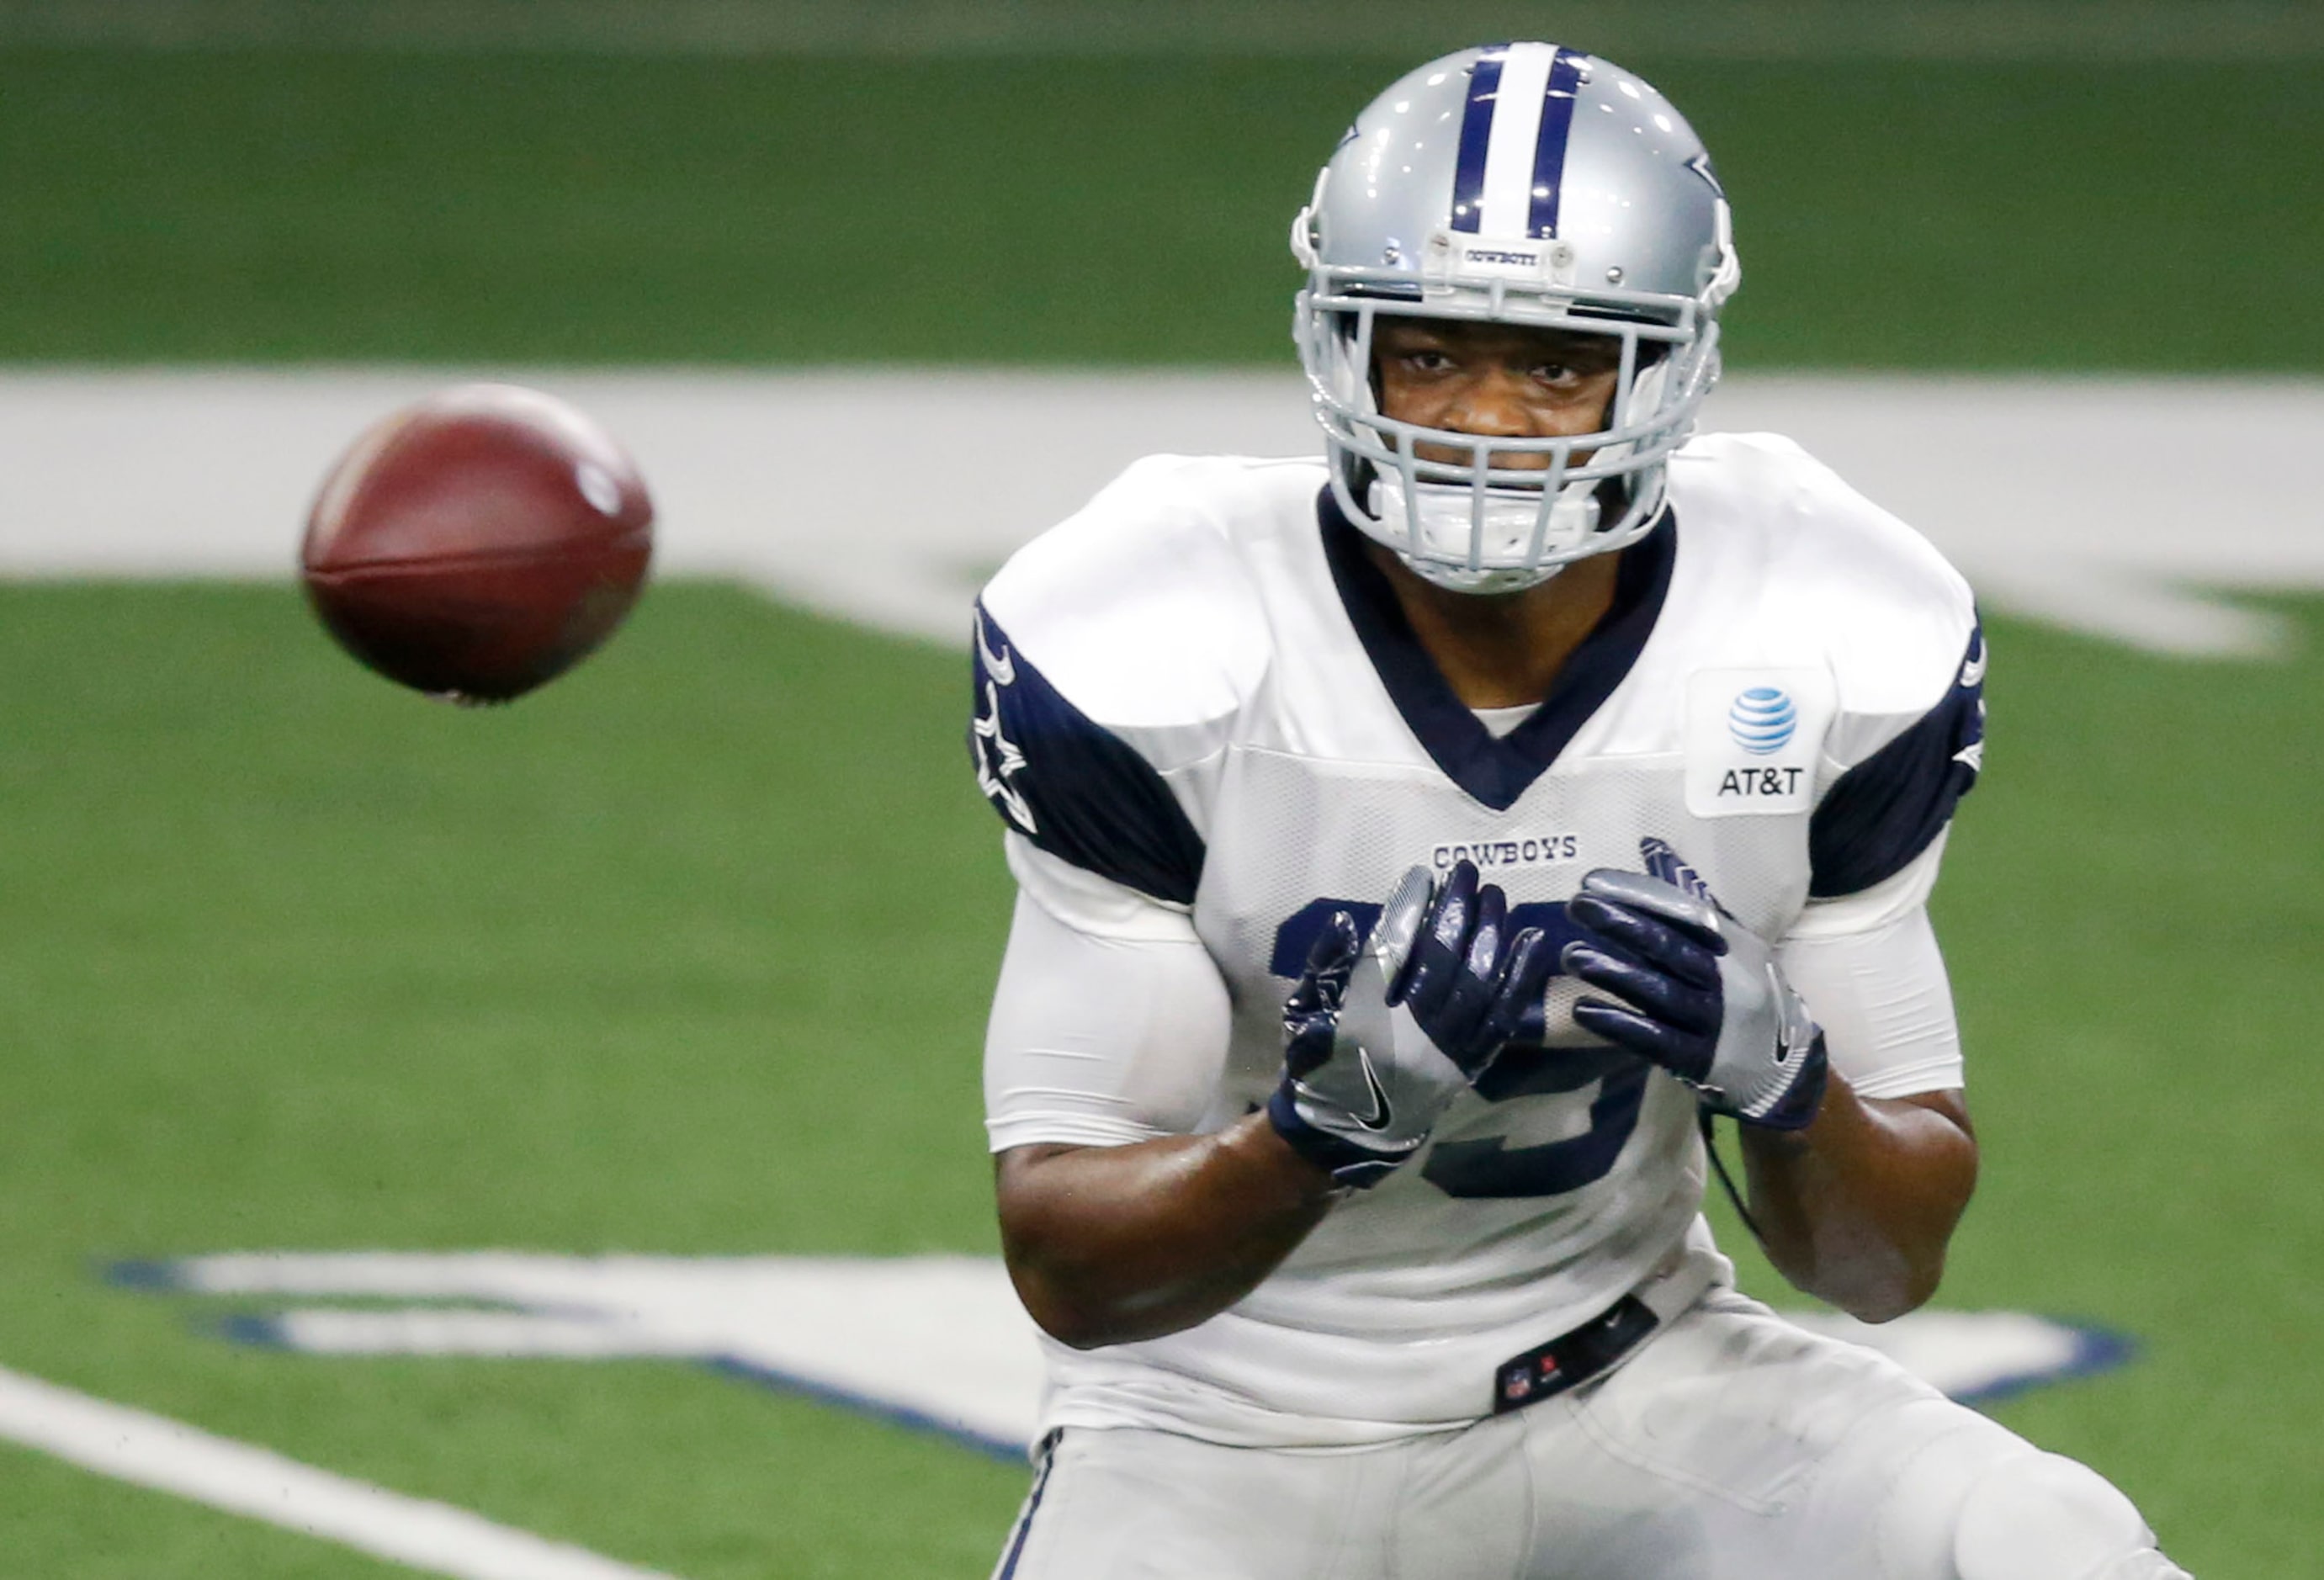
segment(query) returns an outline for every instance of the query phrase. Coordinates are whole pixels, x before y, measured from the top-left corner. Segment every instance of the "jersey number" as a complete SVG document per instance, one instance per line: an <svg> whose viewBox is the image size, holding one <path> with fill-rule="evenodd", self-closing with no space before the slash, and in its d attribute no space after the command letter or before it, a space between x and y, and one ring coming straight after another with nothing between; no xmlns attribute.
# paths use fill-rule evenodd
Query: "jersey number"
<svg viewBox="0 0 2324 1580"><path fill-rule="evenodd" d="M1423 1177L1450 1196L1464 1199L1536 1198L1567 1193L1593 1182L1609 1172L1638 1122L1648 1071L1636 1061L1609 1052L1512 1047L1506 1051L1477 1084L1478 1094L1491 1102L1572 1092L1597 1084L1586 1133L1556 1142L1512 1148L1505 1135L1439 1143L1422 1169ZM1270 961L1272 975L1296 980L1304 969L1308 952L1333 914L1345 911L1367 934L1380 914L1379 905L1321 897L1302 907L1277 928ZM1574 936L1561 902L1534 902L1510 907L1510 928L1541 927L1555 949Z"/></svg>

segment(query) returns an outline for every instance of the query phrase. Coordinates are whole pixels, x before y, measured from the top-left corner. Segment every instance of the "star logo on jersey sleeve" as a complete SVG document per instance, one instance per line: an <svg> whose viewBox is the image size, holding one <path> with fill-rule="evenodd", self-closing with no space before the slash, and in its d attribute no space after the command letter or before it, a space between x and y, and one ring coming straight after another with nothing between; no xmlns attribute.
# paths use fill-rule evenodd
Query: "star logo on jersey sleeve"
<svg viewBox="0 0 2324 1580"><path fill-rule="evenodd" d="M1029 836L1038 831L1037 822L1026 796L1010 781L1028 765L1023 750L1004 733L1001 691L1016 684L1017 675L1013 655L1005 643L994 643L981 603L973 615L977 676L982 683L982 705L972 721L971 742L980 789L1011 826Z"/></svg>
<svg viewBox="0 0 2324 1580"><path fill-rule="evenodd" d="M980 668L993 683L1004 687L1014 684L1016 674L1013 656L1005 644L996 647L991 638L983 610L980 605L973 613L973 631L977 658Z"/></svg>
<svg viewBox="0 0 2324 1580"><path fill-rule="evenodd" d="M1957 683L1962 688L1972 688L1980 685L1987 673L1987 650L1980 629L1972 634L1969 650L1965 657Z"/></svg>
<svg viewBox="0 0 2324 1580"><path fill-rule="evenodd" d="M1027 760L1021 749L1005 735L1000 700L1000 685L988 679L984 687L983 705L973 721L971 736L979 787L1011 825L1029 836L1038 833L1038 825L1027 799L1010 780L1024 769Z"/></svg>
<svg viewBox="0 0 2324 1580"><path fill-rule="evenodd" d="M1987 714L1987 705L1981 694L1976 698L1974 737L1955 752L1952 760L1967 767L1973 775L1981 773ZM1980 638L1974 663L1980 681L1983 674L1984 652ZM1967 679L1963 680L1964 686L1972 683Z"/></svg>

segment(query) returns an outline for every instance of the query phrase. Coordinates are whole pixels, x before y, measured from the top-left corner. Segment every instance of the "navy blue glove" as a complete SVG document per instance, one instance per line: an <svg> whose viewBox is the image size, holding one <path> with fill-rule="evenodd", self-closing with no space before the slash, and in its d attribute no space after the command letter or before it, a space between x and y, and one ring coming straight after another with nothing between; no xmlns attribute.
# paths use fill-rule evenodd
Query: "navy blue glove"
<svg viewBox="0 0 2324 1580"><path fill-rule="evenodd" d="M1479 886L1474 867L1463 861L1441 888L1432 885L1425 868L1412 868L1385 906L1368 942L1346 912L1332 916L1284 1006L1286 1049L1283 1079L1267 1106L1271 1123L1293 1147L1347 1185L1374 1184L1424 1145L1443 1109L1492 1062L1531 1000L1539 1000L1553 962L1540 931L1530 928L1505 940L1507 903L1498 887ZM1410 1017L1402 1026L1389 1011L1399 1004Z"/></svg>
<svg viewBox="0 0 2324 1580"><path fill-rule="evenodd" d="M1526 928L1506 939L1508 905L1498 886L1480 883L1475 865L1463 859L1435 890L1403 969L1389 986L1388 1003L1405 1006L1425 1034L1473 1081L1517 1032L1529 1009L1537 1010L1555 962L1545 937L1538 928Z"/></svg>
<svg viewBox="0 0 2324 1580"><path fill-rule="evenodd" d="M1797 1129L1812 1120L1829 1075L1822 1033L1784 978L1768 946L1704 897L1659 877L1602 868L1588 874L1565 914L1582 936L1565 945L1560 960L1565 970L1620 1000L1581 999L1572 1016L1584 1028L1655 1062L1692 1086L1711 1109L1768 1128Z"/></svg>

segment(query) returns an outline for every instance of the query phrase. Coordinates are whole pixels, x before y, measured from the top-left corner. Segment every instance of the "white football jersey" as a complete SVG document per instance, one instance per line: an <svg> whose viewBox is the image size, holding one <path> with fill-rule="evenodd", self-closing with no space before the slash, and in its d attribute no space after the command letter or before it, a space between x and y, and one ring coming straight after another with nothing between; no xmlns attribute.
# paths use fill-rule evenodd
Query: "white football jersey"
<svg viewBox="0 0 2324 1580"><path fill-rule="evenodd" d="M1509 896L1515 923L1568 936L1563 905L1591 868L1683 869L1753 932L1783 941L1816 900L1859 894L1896 877L1932 848L1980 762L1984 656L1969 588L1930 546L1784 439L1726 434L1696 439L1671 462L1668 517L1622 558L1615 602L1531 717L1500 736L1463 706L1418 646L1365 541L1330 504L1321 462L1161 456L1138 463L1074 517L1020 551L987 588L977 612L976 715L969 739L981 785L1017 836L1046 857L1183 914L1224 982L1231 1024L1210 1092L1196 1129L1215 1129L1261 1106L1281 1075L1281 1004L1319 930L1336 910L1368 926L1406 868L1471 860ZM1382 1183L1345 1199L1277 1271L1228 1312L1167 1338L1079 1353L1052 1344L1048 1426L1162 1426L1224 1442L1292 1447L1360 1443L1466 1422L1490 1411L1494 1368L1657 1280L1700 1289L1726 1270L1698 1219L1704 1167L1691 1092L1572 1025L1570 978L1552 987L1549 1047L1514 1049L1446 1113L1425 1151ZM1157 1132L1130 1114L1108 1134L1028 1112L995 1123L995 1143L1133 1141Z"/></svg>

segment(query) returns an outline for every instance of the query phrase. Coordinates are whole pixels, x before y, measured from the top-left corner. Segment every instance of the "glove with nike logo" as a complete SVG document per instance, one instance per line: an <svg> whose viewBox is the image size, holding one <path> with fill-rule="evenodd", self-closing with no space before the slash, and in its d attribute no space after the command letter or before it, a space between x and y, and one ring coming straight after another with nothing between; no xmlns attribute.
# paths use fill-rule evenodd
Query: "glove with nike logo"
<svg viewBox="0 0 2324 1580"><path fill-rule="evenodd" d="M1711 899L1656 877L1609 869L1589 872L1565 915L1582 934L1561 951L1563 969L1621 1000L1580 999L1572 1015L1586 1029L1666 1069L1695 1089L1711 1110L1771 1129L1798 1129L1813 1119L1829 1074L1822 1033L1782 973L1768 945L1720 910Z"/></svg>
<svg viewBox="0 0 2324 1580"><path fill-rule="evenodd" d="M1371 1186L1419 1150L1445 1107L1488 1067L1509 1039L1529 1005L1538 1002L1553 966L1550 949L1537 928L1507 937L1507 900L1496 886L1480 886L1474 866L1463 860L1439 888L1422 867L1407 871L1367 941L1347 912L1333 915L1285 1006L1286 1071L1267 1108L1272 1124L1293 1147L1345 1185Z"/></svg>

